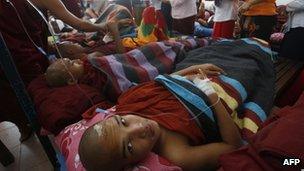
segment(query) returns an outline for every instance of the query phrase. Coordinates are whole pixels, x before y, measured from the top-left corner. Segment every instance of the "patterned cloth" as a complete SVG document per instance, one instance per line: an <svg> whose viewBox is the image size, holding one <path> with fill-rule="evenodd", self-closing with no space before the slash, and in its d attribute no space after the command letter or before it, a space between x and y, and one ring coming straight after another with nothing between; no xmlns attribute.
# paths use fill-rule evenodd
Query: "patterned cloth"
<svg viewBox="0 0 304 171"><path fill-rule="evenodd" d="M187 38L187 39L176 41L169 41L157 42L151 43L138 49L135 49L124 54L120 54L110 55L102 57L90 57L88 58L92 66L103 73L107 76L107 80L105 84L102 89L104 93L110 100L115 101L120 94L134 85L152 80L159 74L170 73L172 72L176 63L180 61L184 58L184 51L207 45L208 45L213 41L205 39L199 39Z"/></svg>
<svg viewBox="0 0 304 171"><path fill-rule="evenodd" d="M211 63L223 68L228 74L227 76L221 75L222 76L212 78L213 86L222 100L233 119L240 129L244 140L257 132L263 122L267 117L271 110L274 96L274 88L275 76L272 59L272 51L264 44L252 39L241 39L235 41L225 40L203 48L199 48L188 53L186 58L178 64L176 69L177 71L196 64Z"/></svg>
<svg viewBox="0 0 304 171"><path fill-rule="evenodd" d="M154 7L147 7L143 12L142 16L142 20L140 25L138 28L138 34L136 38L128 37L130 38L124 38L122 41L123 45L128 48L133 48L144 45L150 42L155 42L159 41L168 40L168 31L165 20L161 12L162 11L157 10L156 11Z"/></svg>
<svg viewBox="0 0 304 171"><path fill-rule="evenodd" d="M192 117L197 126L202 131L205 138L205 143L215 142L216 141L220 141L220 135L217 124L215 121L214 115L210 107L213 104L210 104L207 96L198 88L190 81L183 77L176 75L171 76L165 75L158 75L155 80L160 83L170 91L184 106L188 110L191 119Z"/></svg>

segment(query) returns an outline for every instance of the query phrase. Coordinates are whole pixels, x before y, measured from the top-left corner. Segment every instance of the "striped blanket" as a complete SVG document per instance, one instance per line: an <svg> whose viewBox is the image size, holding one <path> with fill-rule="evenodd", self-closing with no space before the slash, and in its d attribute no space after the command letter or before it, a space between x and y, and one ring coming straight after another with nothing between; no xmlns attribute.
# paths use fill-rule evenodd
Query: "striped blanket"
<svg viewBox="0 0 304 171"><path fill-rule="evenodd" d="M243 40L230 41L226 40L203 48L199 48L188 53L187 57L177 65L176 71L192 65L207 63L212 63L224 69L228 75L227 76L221 75L218 77L211 77L212 84L222 101L227 110L231 115L233 119L239 128L243 138L245 141L252 135L256 133L266 119L272 107L274 95L274 90L275 74L273 66L271 50L266 46L253 39L241 39ZM212 118L213 114L206 109L205 114L209 119L207 123L211 126L215 124ZM206 106L211 106L202 97L201 99L206 102L201 106L205 110ZM216 130L214 126L206 130ZM195 100L191 100L187 102L192 104ZM203 109L197 108L196 111L202 111ZM185 98L185 96L179 95L181 97ZM191 98L188 95L187 98ZM216 131L212 133L216 134Z"/></svg>
<svg viewBox="0 0 304 171"><path fill-rule="evenodd" d="M170 41L156 42L150 43L138 49L135 49L124 54L120 54L110 55L102 57L88 57L88 59L92 65L94 67L107 75L107 82L102 91L107 96L109 100L116 101L117 97L123 92L130 88L130 87L139 83L146 82L154 79L159 74L171 73L177 63L184 59L185 55L185 51L199 47L209 45L213 40L187 38L178 42L176 41Z"/></svg>

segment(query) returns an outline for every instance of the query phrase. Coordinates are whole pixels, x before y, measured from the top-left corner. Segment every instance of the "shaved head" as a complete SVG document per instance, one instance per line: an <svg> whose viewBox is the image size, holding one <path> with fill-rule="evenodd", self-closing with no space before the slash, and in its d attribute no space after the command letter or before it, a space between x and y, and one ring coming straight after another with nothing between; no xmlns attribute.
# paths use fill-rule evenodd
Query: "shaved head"
<svg viewBox="0 0 304 171"><path fill-rule="evenodd" d="M79 146L79 153L80 159L83 165L88 171L95 170L105 170L114 171L119 170L121 169L118 164L120 161L119 154L118 156L115 150L116 149L118 148L111 141L111 137L108 135L113 133L112 132L111 128L104 126L107 124L104 122L99 122L94 125L88 128L84 133L81 139Z"/></svg>

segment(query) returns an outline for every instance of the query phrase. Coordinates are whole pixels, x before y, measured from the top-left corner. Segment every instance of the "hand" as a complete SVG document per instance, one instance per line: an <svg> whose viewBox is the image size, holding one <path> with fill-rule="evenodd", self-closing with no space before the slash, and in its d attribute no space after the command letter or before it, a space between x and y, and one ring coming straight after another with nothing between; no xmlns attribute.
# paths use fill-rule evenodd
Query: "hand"
<svg viewBox="0 0 304 171"><path fill-rule="evenodd" d="M251 3L245 2L239 7L238 11L241 13L243 13L247 11L250 7L251 5L249 4Z"/></svg>
<svg viewBox="0 0 304 171"><path fill-rule="evenodd" d="M133 22L133 20L131 19L125 18L127 19L122 19L118 21L118 25L121 26L128 26L132 24Z"/></svg>
<svg viewBox="0 0 304 171"><path fill-rule="evenodd" d="M117 31L118 29L118 25L119 23L115 20L109 20L108 22L107 20L107 25L108 31L113 32L113 31Z"/></svg>
<svg viewBox="0 0 304 171"><path fill-rule="evenodd" d="M202 74L201 73L202 70L206 75L220 75L222 72L222 74L226 74L223 69L219 68L219 67L212 64L210 64L206 63L208 64L194 65L190 67L180 71L181 72L177 72L177 74L179 74L183 76L188 75Z"/></svg>
<svg viewBox="0 0 304 171"><path fill-rule="evenodd" d="M202 70L202 73L198 74L193 74L184 76L187 77L185 78L191 81L193 81L197 78L202 79L206 79L207 77L207 76Z"/></svg>

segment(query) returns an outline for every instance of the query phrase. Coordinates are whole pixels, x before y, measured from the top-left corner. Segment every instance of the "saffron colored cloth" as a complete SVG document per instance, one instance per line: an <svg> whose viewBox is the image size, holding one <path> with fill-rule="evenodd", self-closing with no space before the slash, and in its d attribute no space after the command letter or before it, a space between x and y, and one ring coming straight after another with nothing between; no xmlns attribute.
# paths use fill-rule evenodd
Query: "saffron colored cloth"
<svg viewBox="0 0 304 171"><path fill-rule="evenodd" d="M275 0L262 0L262 1L258 3L251 6L243 15L248 16L273 16L277 14L276 9L276 7ZM245 2L249 1L250 0L246 0Z"/></svg>
<svg viewBox="0 0 304 171"><path fill-rule="evenodd" d="M190 114L183 105L183 104L179 102L177 98L173 97L175 96L163 86L157 82L151 81L140 85L130 89L121 95L118 99L116 107L116 111L121 115L123 113L127 114L131 113L135 113L140 116L154 120L164 127L172 131L178 132L185 136L189 138L194 145L202 144L205 140L204 136L202 132L197 126L194 120L190 120Z"/></svg>
<svg viewBox="0 0 304 171"><path fill-rule="evenodd" d="M124 47L133 49L139 46L142 46L148 43L153 42L168 40L168 31L165 19L164 19L163 15L160 10L155 10L155 8L153 7L146 7L142 14L142 20L140 25L138 28L138 32L137 37L133 38L134 37L129 37L122 39L122 43Z"/></svg>
<svg viewBox="0 0 304 171"><path fill-rule="evenodd" d="M220 170L247 171L251 170L278 171L294 171L301 170L304 166L304 156L303 158L304 150L304 131L303 133L304 125L304 117L303 113L304 109L304 95L303 93L294 106L287 106L279 110L274 117L267 120L260 131L249 140L249 144L236 151L222 155L219 160L221 166ZM299 159L301 162L296 165L284 165L285 159L292 159Z"/></svg>

